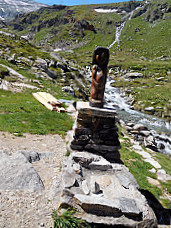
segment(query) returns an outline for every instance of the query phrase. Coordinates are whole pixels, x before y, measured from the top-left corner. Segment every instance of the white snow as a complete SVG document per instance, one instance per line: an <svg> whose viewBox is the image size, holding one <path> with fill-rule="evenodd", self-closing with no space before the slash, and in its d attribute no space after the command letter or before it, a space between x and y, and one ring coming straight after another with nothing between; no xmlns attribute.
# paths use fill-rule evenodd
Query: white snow
<svg viewBox="0 0 171 228"><path fill-rule="evenodd" d="M118 11L118 9L106 9L98 8L93 10L97 11L95 12L102 13L114 13Z"/></svg>

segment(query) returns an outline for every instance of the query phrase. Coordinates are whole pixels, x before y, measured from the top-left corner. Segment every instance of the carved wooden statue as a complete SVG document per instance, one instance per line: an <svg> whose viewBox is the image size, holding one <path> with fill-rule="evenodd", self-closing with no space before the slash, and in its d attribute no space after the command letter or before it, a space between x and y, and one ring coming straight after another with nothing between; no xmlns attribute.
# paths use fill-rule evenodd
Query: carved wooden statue
<svg viewBox="0 0 171 228"><path fill-rule="evenodd" d="M97 107L103 107L104 100L103 102L105 87L107 75L107 67L109 59L109 49L101 47L97 47L94 51L93 55L93 59L92 78L91 88L89 102L90 100L90 106Z"/></svg>

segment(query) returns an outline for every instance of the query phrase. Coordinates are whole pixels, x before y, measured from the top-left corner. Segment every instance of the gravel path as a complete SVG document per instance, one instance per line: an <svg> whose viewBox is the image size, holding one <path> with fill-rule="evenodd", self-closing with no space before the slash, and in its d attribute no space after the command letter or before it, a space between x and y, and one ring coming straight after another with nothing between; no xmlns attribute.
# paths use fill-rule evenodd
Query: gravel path
<svg viewBox="0 0 171 228"><path fill-rule="evenodd" d="M25 134L24 137L17 137L13 135L6 133L0 132L0 151L3 151L10 155L22 151L35 151L39 153L41 160L31 163L40 176L43 182L45 188L43 191L35 192L19 190L14 191L4 190L0 191L0 228L34 228L45 227L49 228L53 226L51 215L53 209L56 209L59 203L60 188L59 190L60 182L61 168L65 158L66 149L65 145L65 141L58 135L47 135L45 136Z"/></svg>

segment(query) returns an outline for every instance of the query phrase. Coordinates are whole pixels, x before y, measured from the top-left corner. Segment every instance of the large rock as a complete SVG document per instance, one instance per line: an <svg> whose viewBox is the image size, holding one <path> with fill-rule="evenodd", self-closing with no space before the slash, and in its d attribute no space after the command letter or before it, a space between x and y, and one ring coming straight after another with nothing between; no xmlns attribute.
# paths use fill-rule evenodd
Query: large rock
<svg viewBox="0 0 171 228"><path fill-rule="evenodd" d="M155 110L154 107L146 107L144 110L150 113L154 113Z"/></svg>
<svg viewBox="0 0 171 228"><path fill-rule="evenodd" d="M133 130L138 131L147 130L147 127L141 124L136 124L135 126L134 124Z"/></svg>
<svg viewBox="0 0 171 228"><path fill-rule="evenodd" d="M23 154L19 153L14 154L10 156L3 152L0 152L1 159L0 160L0 190L23 190L36 191L40 191L44 189L44 186L42 181L40 177L33 167L28 161Z"/></svg>
<svg viewBox="0 0 171 228"><path fill-rule="evenodd" d="M43 59L38 57L37 58L34 63L33 66L43 70L47 70L48 66L47 62Z"/></svg>
<svg viewBox="0 0 171 228"><path fill-rule="evenodd" d="M145 147L149 148L155 151L158 151L157 144L155 140L154 136L150 135L146 138L144 138L144 143Z"/></svg>
<svg viewBox="0 0 171 228"><path fill-rule="evenodd" d="M70 86L66 86L62 88L63 91L68 93L70 95L74 96L74 91Z"/></svg>
<svg viewBox="0 0 171 228"><path fill-rule="evenodd" d="M131 73L127 73L123 76L126 78L134 79L137 78L143 78L143 74L142 73L134 72L129 72Z"/></svg>

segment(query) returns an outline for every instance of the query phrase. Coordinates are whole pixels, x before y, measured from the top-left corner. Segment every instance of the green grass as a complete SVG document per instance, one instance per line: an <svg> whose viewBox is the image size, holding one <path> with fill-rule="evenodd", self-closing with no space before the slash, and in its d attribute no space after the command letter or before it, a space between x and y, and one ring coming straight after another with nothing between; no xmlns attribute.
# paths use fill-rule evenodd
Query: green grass
<svg viewBox="0 0 171 228"><path fill-rule="evenodd" d="M77 218L74 216L75 212L74 209L70 209L70 208L68 209L64 212L62 214L58 211L53 211L52 216L54 223L54 228L91 228L91 226L85 221L79 218Z"/></svg>
<svg viewBox="0 0 171 228"><path fill-rule="evenodd" d="M15 39L9 36L3 35L5 34L0 34L0 44L2 48L0 49L3 50L5 54L7 46L8 48L12 54L16 54L16 57L21 56L25 57L32 56L34 60L38 56L42 58L50 58L50 57L49 53L45 52L44 52L38 48L33 44L32 44L27 41L23 39L21 39L16 35Z"/></svg>
<svg viewBox="0 0 171 228"><path fill-rule="evenodd" d="M7 131L11 133L19 133L21 134L27 132L34 134L59 134L64 135L68 130L72 128L73 121L70 116L65 113L52 112L48 110L36 100L33 98L32 94L26 93L13 93L6 91L0 90L1 103L0 106L0 131Z"/></svg>
<svg viewBox="0 0 171 228"><path fill-rule="evenodd" d="M171 54L171 49L169 48L171 45L170 37L171 27L170 28L171 19L163 20L162 20L154 25L148 22L145 22L144 17L140 17L134 18L126 23L126 24L122 32L120 45L120 49L123 49L128 52L138 57L143 56L149 59L151 58L155 58L163 55L166 56L170 56ZM135 28L139 28L140 32L135 32Z"/></svg>
<svg viewBox="0 0 171 228"><path fill-rule="evenodd" d="M162 167L162 169L163 167L165 171L170 175L171 175L171 166L170 163L171 165L170 161L171 159L169 158L167 158L169 157L165 155L160 153L156 153L155 156L155 157L158 161Z"/></svg>

